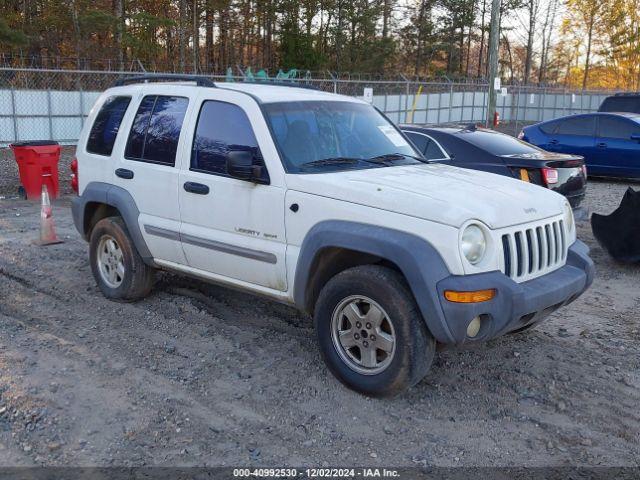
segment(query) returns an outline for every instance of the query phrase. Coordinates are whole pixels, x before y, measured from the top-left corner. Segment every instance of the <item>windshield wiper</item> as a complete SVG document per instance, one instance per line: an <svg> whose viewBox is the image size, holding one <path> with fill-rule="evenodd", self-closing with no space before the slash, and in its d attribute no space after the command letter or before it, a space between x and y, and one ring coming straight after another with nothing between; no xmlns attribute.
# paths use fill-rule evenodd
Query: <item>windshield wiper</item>
<svg viewBox="0 0 640 480"><path fill-rule="evenodd" d="M348 164L356 164L362 161L362 159L355 158L351 157L333 157L329 158L320 159L304 163L300 165L300 168L310 168L324 166L339 165Z"/></svg>
<svg viewBox="0 0 640 480"><path fill-rule="evenodd" d="M391 162L397 160L401 160L406 158L410 158L423 163L430 163L426 159L416 156L407 154L397 153L392 153L388 154L385 154L372 157L366 160L373 162Z"/></svg>
<svg viewBox="0 0 640 480"><path fill-rule="evenodd" d="M368 158L346 157L333 157L315 160L301 164L299 168L303 169L336 165L354 165L360 163L367 163L382 166L394 161L410 158L424 163L428 163L428 161L412 155L397 153L391 153Z"/></svg>

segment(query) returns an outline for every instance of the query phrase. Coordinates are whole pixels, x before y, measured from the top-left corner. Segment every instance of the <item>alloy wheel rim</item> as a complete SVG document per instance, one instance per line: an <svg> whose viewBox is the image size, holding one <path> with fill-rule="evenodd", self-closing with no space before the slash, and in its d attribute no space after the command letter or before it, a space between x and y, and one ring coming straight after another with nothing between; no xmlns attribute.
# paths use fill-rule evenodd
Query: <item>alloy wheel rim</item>
<svg viewBox="0 0 640 480"><path fill-rule="evenodd" d="M396 346L396 336L394 327L389 316L381 306L370 298L358 295L359 296L350 296L341 301L334 310L331 321L331 331L333 344L338 354L347 366L358 373L369 375L379 374L389 366L395 354Z"/></svg>
<svg viewBox="0 0 640 480"><path fill-rule="evenodd" d="M112 237L108 235L104 235L100 240L97 251L98 269L104 283L111 288L117 288L122 284L125 273L124 258L122 250L116 240Z"/></svg>

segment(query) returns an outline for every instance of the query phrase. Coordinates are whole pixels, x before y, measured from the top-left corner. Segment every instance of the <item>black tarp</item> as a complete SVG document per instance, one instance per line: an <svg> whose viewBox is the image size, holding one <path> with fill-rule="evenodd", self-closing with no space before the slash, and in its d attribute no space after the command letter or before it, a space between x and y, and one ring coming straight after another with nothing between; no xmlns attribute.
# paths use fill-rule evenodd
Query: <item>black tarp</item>
<svg viewBox="0 0 640 480"><path fill-rule="evenodd" d="M619 206L614 212L607 216L594 213L591 218L592 229L595 237L602 247L607 250L612 257L618 261L631 263L640 262L640 193L629 187L624 196Z"/></svg>

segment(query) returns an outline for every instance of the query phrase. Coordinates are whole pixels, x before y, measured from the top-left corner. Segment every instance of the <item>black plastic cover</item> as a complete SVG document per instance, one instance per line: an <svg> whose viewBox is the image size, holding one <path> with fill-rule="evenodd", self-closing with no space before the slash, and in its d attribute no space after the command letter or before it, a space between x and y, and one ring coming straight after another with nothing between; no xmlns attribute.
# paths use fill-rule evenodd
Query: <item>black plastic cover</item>
<svg viewBox="0 0 640 480"><path fill-rule="evenodd" d="M25 141L12 143L10 146L13 147L19 147L40 146L53 146L58 145L58 142L49 140L34 140L32 141Z"/></svg>
<svg viewBox="0 0 640 480"><path fill-rule="evenodd" d="M595 237L602 247L615 259L622 262L635 263L640 261L640 193L629 187L624 196L619 207L611 214L606 216L593 213L591 220L592 229Z"/></svg>

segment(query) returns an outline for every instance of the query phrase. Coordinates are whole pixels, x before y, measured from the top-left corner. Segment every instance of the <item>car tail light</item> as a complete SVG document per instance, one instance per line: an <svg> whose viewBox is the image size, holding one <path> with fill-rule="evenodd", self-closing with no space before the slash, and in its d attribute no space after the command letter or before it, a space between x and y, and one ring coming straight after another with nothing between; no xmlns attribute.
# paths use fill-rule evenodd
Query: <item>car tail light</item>
<svg viewBox="0 0 640 480"><path fill-rule="evenodd" d="M542 169L542 171L543 177L546 184L550 185L558 183L558 172L556 169L552 168L546 168L546 167Z"/></svg>
<svg viewBox="0 0 640 480"><path fill-rule="evenodd" d="M71 178L71 184L72 190L76 193L80 192L79 191L78 172L78 163L77 158L73 158L73 159L70 164L70 169L72 173Z"/></svg>

